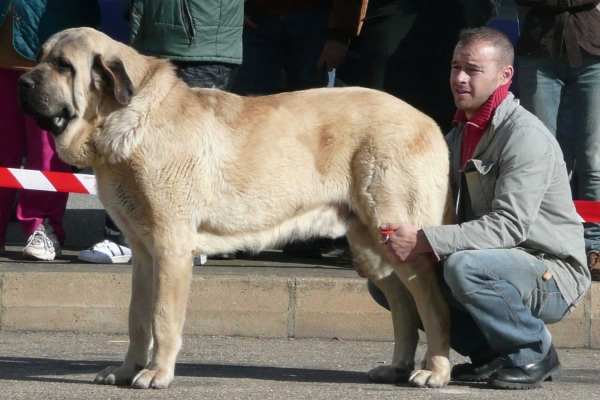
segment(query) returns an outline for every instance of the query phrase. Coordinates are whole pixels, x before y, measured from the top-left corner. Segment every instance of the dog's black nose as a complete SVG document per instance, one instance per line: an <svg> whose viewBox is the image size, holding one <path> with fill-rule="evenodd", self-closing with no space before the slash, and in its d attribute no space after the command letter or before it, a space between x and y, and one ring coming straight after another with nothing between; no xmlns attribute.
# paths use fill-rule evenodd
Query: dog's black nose
<svg viewBox="0 0 600 400"><path fill-rule="evenodd" d="M35 87L35 81L29 77L25 76L21 76L18 81L19 88L22 89L31 89Z"/></svg>

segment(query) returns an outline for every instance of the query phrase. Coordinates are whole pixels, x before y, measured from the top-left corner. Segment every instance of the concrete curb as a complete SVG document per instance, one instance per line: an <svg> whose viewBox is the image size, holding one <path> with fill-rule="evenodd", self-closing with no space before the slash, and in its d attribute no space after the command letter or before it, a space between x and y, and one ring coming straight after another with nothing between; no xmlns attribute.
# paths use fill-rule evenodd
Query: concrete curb
<svg viewBox="0 0 600 400"><path fill-rule="evenodd" d="M191 287L185 333L197 335L216 335L258 337L336 338L350 340L393 341L390 314L378 306L369 296L364 280L352 276L353 271L335 272L346 276L293 276L275 276L272 267L267 276L239 266L232 275L231 269L222 271L196 268ZM98 267L85 269L59 268L44 272L11 268L0 270L0 331L69 331L95 333L126 333L130 290L130 274L127 266L113 267L100 272ZM561 322L550 327L556 347L600 349L600 283L593 283L591 288L572 315Z"/></svg>

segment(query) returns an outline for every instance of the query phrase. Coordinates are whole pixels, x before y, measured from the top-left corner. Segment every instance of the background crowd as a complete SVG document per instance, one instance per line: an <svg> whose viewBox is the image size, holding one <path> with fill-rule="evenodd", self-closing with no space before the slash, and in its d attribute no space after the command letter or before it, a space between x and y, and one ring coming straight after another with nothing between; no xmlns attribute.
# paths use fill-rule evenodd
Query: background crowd
<svg viewBox="0 0 600 400"><path fill-rule="evenodd" d="M130 22L130 45L143 54L172 59L181 77L189 86L226 90L244 96L258 96L327 86L331 71L335 70L335 86L363 86L389 92L429 115L447 132L451 129L456 109L448 84L448 71L460 29L488 25L501 7L500 0L185 0L179 2L166 2L158 0L126 0L128 8L122 17ZM508 33L516 42L519 84L511 87L525 108L535 114L556 137L562 149L571 179L574 199L600 201L600 115L597 111L600 105L600 10L597 1L504 0L518 6L520 27ZM100 7L97 0L0 0L0 166L48 171L70 171L71 167L58 160L51 136L19 111L16 84L21 73L35 65L37 48L52 34L66 28L80 26L100 27ZM0 188L0 250L4 251L7 227L14 212L28 240L23 251L23 258L45 261L58 257L66 236L63 226L68 194L37 192ZM105 226L105 240L80 253L81 260L98 263L126 263L132 258L125 239L107 215ZM600 269L600 223L586 223L584 229L590 268ZM307 243L287 244L285 252L293 257L319 257L323 240ZM205 262L205 257L198 257L197 263ZM236 257L232 253L218 257Z"/></svg>

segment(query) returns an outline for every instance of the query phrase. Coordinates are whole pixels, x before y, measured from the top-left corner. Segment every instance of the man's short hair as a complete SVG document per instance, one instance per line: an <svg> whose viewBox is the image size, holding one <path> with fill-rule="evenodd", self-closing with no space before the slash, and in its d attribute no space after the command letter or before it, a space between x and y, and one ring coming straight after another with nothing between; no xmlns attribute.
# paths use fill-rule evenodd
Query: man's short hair
<svg viewBox="0 0 600 400"><path fill-rule="evenodd" d="M480 28L464 29L460 31L459 36L458 45L462 45L464 46L484 42L490 43L495 48L496 48L500 57L499 62L501 67L508 66L508 65L512 66L514 62L514 48L508 36L499 30L491 27L482 27Z"/></svg>

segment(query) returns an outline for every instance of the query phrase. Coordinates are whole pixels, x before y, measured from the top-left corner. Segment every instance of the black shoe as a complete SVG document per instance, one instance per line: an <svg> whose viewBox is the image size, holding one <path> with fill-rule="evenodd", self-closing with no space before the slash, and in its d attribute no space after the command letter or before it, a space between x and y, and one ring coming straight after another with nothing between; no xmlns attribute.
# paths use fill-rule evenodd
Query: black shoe
<svg viewBox="0 0 600 400"><path fill-rule="evenodd" d="M451 371L451 379L456 381L471 382L476 382L485 381L489 379L491 375L505 367L506 359L497 353L487 357L472 359L472 363L464 363L455 365Z"/></svg>
<svg viewBox="0 0 600 400"><path fill-rule="evenodd" d="M517 367L506 367L491 375L487 385L493 388L508 389L531 389L539 387L542 381L550 381L558 379L561 374L561 366L557 354L552 344L547 354L541 361L523 366Z"/></svg>

